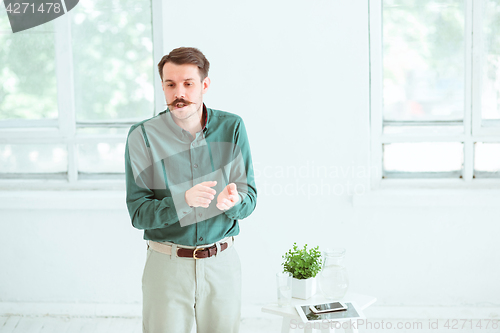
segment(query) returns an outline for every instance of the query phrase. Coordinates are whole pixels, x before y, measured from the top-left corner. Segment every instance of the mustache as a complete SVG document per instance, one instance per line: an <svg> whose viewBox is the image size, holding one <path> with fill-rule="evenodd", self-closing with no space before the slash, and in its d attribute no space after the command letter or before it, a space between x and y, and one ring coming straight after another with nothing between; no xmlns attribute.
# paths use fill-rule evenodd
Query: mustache
<svg viewBox="0 0 500 333"><path fill-rule="evenodd" d="M181 103L185 105L186 106L191 104L195 104L193 102L189 101L186 100L181 98L182 99L176 99L171 103L166 105L170 107L173 106L178 105L176 104Z"/></svg>

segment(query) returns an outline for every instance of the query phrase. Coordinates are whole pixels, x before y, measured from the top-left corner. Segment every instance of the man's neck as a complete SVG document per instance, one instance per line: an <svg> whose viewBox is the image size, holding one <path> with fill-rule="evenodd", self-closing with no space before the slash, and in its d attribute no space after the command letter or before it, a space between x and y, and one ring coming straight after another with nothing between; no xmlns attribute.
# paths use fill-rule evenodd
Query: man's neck
<svg viewBox="0 0 500 333"><path fill-rule="evenodd" d="M199 110L189 118L181 120L174 117L173 118L174 121L178 126L187 131L195 138L197 132L201 131L205 123L205 115L203 111L204 108L202 104Z"/></svg>

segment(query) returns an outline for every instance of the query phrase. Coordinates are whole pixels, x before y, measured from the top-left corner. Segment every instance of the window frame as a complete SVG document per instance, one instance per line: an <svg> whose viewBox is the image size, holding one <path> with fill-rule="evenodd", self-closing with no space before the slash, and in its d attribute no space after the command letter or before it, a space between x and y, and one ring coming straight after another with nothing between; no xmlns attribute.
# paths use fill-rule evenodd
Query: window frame
<svg viewBox="0 0 500 333"><path fill-rule="evenodd" d="M493 178L477 179L473 178L474 166L474 142L480 142L491 143L500 141L500 127L485 127L481 117L481 92L479 84L481 77L481 63L479 43L481 37L476 32L473 36L473 29L481 28L481 10L484 0L465 0L465 98L464 107L463 134L448 134L444 133L430 134L383 134L383 49L382 0L369 0L369 15L370 99L370 164L371 170L378 171L370 177L370 186L371 190L384 189L413 189L417 188L430 189L500 189L500 179ZM445 178L422 178L382 179L383 144L398 142L462 142L464 146L464 161L462 178L457 179ZM439 125L444 122L430 121L419 125Z"/></svg>
<svg viewBox="0 0 500 333"><path fill-rule="evenodd" d="M28 174L20 174L19 178L11 179L0 179L0 190L20 189L25 190L38 190L45 189L54 190L89 189L112 190L120 190L125 188L124 176L122 180L110 179L104 174L96 174L97 180L84 180L78 179L78 144L99 143L103 142L113 144L126 142L126 135L108 135L104 134L94 135L77 135L77 127L129 127L137 121L123 121L83 122L77 123L76 118L71 31L71 13L67 12L54 21L55 42L58 119L25 120L24 119L0 121L0 144L28 144L32 143L51 144L64 144L67 148L67 157L68 161L67 180L50 179L50 175L37 174L36 179ZM162 0L151 0L153 55L153 63L158 63L163 55L163 41ZM152 116L164 108L161 80L157 72L153 67L154 77L154 100Z"/></svg>

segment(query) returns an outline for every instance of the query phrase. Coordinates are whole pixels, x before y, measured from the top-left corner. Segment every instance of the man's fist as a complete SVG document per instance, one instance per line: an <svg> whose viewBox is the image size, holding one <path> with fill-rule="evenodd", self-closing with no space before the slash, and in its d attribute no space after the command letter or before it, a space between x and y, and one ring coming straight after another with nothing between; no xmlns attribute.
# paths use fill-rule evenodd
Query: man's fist
<svg viewBox="0 0 500 333"><path fill-rule="evenodd" d="M234 205L238 203L239 199L239 197L236 184L230 182L218 196L217 200L217 204L216 207L220 210L227 210L234 206Z"/></svg>
<svg viewBox="0 0 500 333"><path fill-rule="evenodd" d="M192 188L185 192L185 200L188 205L192 207L199 207L208 208L212 200L214 199L216 192L212 187L218 183L215 181L208 181L196 185L192 187Z"/></svg>

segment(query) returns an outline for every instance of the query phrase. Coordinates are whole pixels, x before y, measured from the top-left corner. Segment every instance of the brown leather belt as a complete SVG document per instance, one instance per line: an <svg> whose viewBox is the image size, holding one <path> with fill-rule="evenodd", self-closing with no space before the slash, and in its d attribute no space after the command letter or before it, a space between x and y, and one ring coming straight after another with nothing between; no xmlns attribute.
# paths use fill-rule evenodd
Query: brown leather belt
<svg viewBox="0 0 500 333"><path fill-rule="evenodd" d="M177 256L185 258L202 259L207 258L217 254L217 247L214 243L214 245L207 247L195 248L177 247ZM170 255L172 247L173 246L153 241L149 241L149 247L153 250L162 253ZM225 250L231 246L233 242L233 238L231 237L224 242L219 242L221 250L221 252Z"/></svg>
<svg viewBox="0 0 500 333"><path fill-rule="evenodd" d="M210 257L216 254L217 253L217 249L216 245L213 245L213 246L205 248L188 249L184 248L177 248L177 255L178 257L182 257L198 259L202 259ZM220 244L221 250L221 252L228 248L228 243L222 243Z"/></svg>

